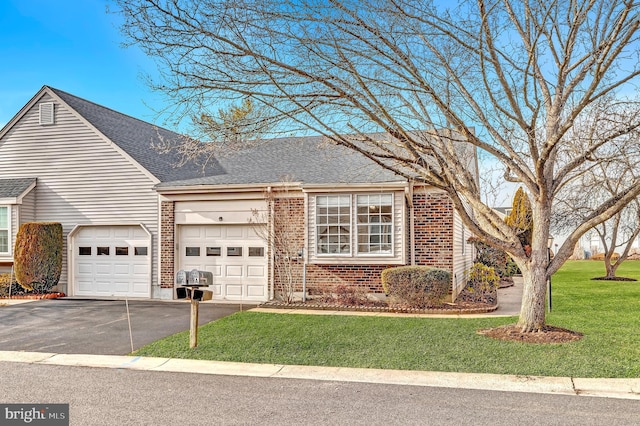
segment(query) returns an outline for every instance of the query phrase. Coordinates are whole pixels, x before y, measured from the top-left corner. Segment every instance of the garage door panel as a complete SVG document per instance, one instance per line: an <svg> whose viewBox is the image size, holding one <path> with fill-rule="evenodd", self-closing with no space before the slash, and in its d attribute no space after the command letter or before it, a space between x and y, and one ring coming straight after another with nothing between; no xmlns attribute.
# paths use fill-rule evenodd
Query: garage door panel
<svg viewBox="0 0 640 426"><path fill-rule="evenodd" d="M247 271L246 276L250 278L261 278L265 277L265 270L266 268L262 265L251 265L247 266Z"/></svg>
<svg viewBox="0 0 640 426"><path fill-rule="evenodd" d="M222 238L222 234L223 228L221 227L212 226L208 227L204 227L204 234L205 238L210 239L218 239Z"/></svg>
<svg viewBox="0 0 640 426"><path fill-rule="evenodd" d="M178 229L180 253L178 269L188 270L197 269L211 272L214 276L214 285L209 287L214 292L214 298L232 300L250 300L263 301L267 300L267 261L265 244L252 225L183 225ZM187 247L192 247L191 253L195 256L187 256ZM255 287L250 290L249 285Z"/></svg>
<svg viewBox="0 0 640 426"><path fill-rule="evenodd" d="M261 285L248 285L247 288L247 293L249 297L264 297L266 296L265 291L265 287Z"/></svg>
<svg viewBox="0 0 640 426"><path fill-rule="evenodd" d="M115 296L150 297L151 260L150 253L151 242L148 233L140 226L123 225L108 226L89 226L80 228L73 238L74 254L74 294L85 296ZM107 254L98 255L98 251Z"/></svg>
<svg viewBox="0 0 640 426"><path fill-rule="evenodd" d="M238 240L242 240L245 236L246 228L248 227L240 226L230 226L222 228L226 231L222 233L226 236L226 239L230 240L234 239Z"/></svg>
<svg viewBox="0 0 640 426"><path fill-rule="evenodd" d="M243 286L239 284L228 284L224 287L226 287L226 294L227 296L240 298L243 296Z"/></svg>
<svg viewBox="0 0 640 426"><path fill-rule="evenodd" d="M243 275L243 269L242 265L226 265L225 272L225 276L228 277L242 277Z"/></svg>

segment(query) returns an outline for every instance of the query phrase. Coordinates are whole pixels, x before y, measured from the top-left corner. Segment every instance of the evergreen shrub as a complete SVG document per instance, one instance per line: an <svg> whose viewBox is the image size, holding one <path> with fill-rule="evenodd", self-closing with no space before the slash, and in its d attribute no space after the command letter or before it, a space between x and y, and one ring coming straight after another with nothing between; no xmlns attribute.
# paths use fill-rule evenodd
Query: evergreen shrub
<svg viewBox="0 0 640 426"><path fill-rule="evenodd" d="M389 305L398 305L421 309L442 305L448 296L451 285L451 273L445 270L426 266L403 266L401 267L389 268L382 271L381 278L384 291L389 297Z"/></svg>
<svg viewBox="0 0 640 426"><path fill-rule="evenodd" d="M57 284L60 278L62 266L63 240L63 229L61 223L45 222L29 222L21 225L16 236L14 259L14 269L16 280L24 289L39 292L48 292Z"/></svg>

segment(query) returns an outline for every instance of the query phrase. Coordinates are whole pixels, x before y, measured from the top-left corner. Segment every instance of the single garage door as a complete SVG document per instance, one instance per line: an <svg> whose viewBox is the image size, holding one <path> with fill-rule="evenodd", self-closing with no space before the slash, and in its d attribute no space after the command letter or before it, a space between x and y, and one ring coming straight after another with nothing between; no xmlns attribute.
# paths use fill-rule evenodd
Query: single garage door
<svg viewBox="0 0 640 426"><path fill-rule="evenodd" d="M148 232L142 227L138 225L125 226L88 226L79 228L72 238L74 254L74 296L110 296L133 297L150 297L151 267L151 238Z"/></svg>
<svg viewBox="0 0 640 426"><path fill-rule="evenodd" d="M213 284L210 288L214 294L214 299L236 301L266 301L268 297L267 286L267 250L263 239L255 233L254 227L250 225L182 225L179 230L180 265L177 269L190 270L195 269L213 272Z"/></svg>

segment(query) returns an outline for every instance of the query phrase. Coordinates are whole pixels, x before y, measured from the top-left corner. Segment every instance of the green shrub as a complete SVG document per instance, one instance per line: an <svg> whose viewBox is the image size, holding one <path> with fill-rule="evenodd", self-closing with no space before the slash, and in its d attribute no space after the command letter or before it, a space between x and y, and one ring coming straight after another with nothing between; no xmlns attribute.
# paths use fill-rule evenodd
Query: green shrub
<svg viewBox="0 0 640 426"><path fill-rule="evenodd" d="M423 309L429 307L442 305L448 296L451 285L451 275L448 271L426 266L404 266L402 267L390 268L383 271L381 277L384 290L389 297L390 305L400 305L414 308Z"/></svg>
<svg viewBox="0 0 640 426"><path fill-rule="evenodd" d="M493 268L500 277L510 276L509 274L508 265L509 257L503 250L493 247L488 244L476 239L469 239L474 245L476 249L476 257L475 262L480 263Z"/></svg>
<svg viewBox="0 0 640 426"><path fill-rule="evenodd" d="M40 292L50 291L58 283L61 273L62 265L63 231L61 223L31 222L21 225L16 236L14 260L14 269L17 282L25 289Z"/></svg>
<svg viewBox="0 0 640 426"><path fill-rule="evenodd" d="M499 285L500 278L493 268L476 262L468 271L468 282L465 290L466 296L473 301L480 302L486 301L490 298L493 298Z"/></svg>

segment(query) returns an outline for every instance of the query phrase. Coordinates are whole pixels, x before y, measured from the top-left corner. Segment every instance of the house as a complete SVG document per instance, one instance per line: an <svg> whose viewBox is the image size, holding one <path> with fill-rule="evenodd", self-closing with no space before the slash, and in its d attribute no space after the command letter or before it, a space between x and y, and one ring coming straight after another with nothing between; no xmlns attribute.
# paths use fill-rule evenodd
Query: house
<svg viewBox="0 0 640 426"><path fill-rule="evenodd" d="M321 137L280 138L260 143L250 149L219 157L204 167L192 164L176 167L180 159L176 153L161 154L153 145L182 136L45 85L0 132L0 271L11 269L13 245L19 224L29 221L60 221L66 238L59 290L76 297L130 297L174 299L176 271L196 269L212 271L214 299L236 301L265 301L275 297L276 284L282 279L274 265L274 251L259 230L277 230L286 224L293 232L287 241L300 248L293 274L310 289L341 284L364 287L371 292L381 292L380 272L389 266L417 264L439 266L453 272L452 293L457 294L465 284L465 271L473 264L472 247L465 242L469 235L446 193L424 185L411 183L352 151L325 142Z"/></svg>

